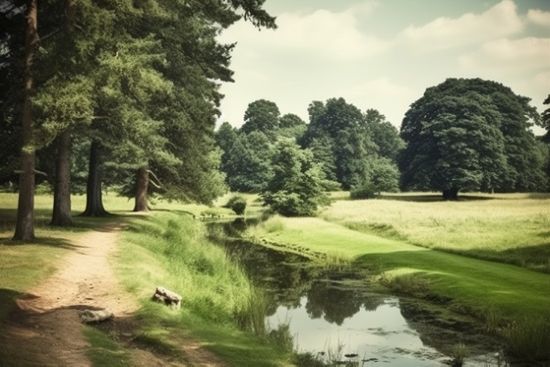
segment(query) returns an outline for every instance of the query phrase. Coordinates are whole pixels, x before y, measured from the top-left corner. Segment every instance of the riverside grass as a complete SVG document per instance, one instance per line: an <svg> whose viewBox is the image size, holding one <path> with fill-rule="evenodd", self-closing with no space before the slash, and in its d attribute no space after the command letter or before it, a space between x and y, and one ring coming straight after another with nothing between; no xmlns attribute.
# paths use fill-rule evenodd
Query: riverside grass
<svg viewBox="0 0 550 367"><path fill-rule="evenodd" d="M550 275L512 265L467 257L412 245L401 239L383 237L353 230L339 224L326 221L320 218L290 218L274 217L251 232L251 236L267 240L271 245L280 244L282 249L300 253L305 249L318 253L330 255L327 262L333 257L348 259L354 266L367 268L386 284L403 292L414 293L420 289L421 294L416 294L444 302L452 310L476 316L482 322L490 318L498 324L497 329L506 337L509 343L524 343L533 334L543 337L539 345L550 345ZM521 355L522 358L529 358L534 355L544 358L550 358L550 354L547 348L539 348L537 354ZM517 353L521 353L521 349L509 344L509 349ZM538 325L536 329L531 326Z"/></svg>
<svg viewBox="0 0 550 367"><path fill-rule="evenodd" d="M328 221L339 223L355 230L384 237L402 240L414 245L462 254L467 256L509 263L540 271L550 272L550 194L472 194L464 195L461 201L442 201L439 194L414 194L383 195L381 199L371 200L337 200L319 215ZM335 198L341 199L343 195L334 194Z"/></svg>
<svg viewBox="0 0 550 367"><path fill-rule="evenodd" d="M224 250L206 241L204 224L186 214L156 213L148 218L134 221L125 233L116 262L120 279L141 301L144 306L139 314L141 330L138 338L154 348L164 350L175 350L173 342L179 340L183 342L197 338L207 347L231 366L287 366L291 351L277 346L269 340L263 326L264 313L254 308L262 303L257 299L258 295L241 269L226 257ZM174 311L149 301L152 293L159 284L183 295L182 310ZM236 320L241 324L241 328L237 327ZM241 331L242 326L250 331Z"/></svg>

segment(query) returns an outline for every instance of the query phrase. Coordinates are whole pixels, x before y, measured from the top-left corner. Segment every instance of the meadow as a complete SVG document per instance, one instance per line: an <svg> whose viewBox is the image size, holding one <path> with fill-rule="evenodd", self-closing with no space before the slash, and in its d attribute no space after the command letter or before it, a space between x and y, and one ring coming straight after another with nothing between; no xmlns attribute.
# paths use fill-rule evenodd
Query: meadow
<svg viewBox="0 0 550 367"><path fill-rule="evenodd" d="M320 217L328 221L338 223L355 230L388 238L398 239L414 245L457 253L467 256L509 263L536 270L550 272L550 194L470 194L463 196L461 201L442 201L439 194L388 194L377 200L342 200L346 194L333 193L333 198L340 199L321 212Z"/></svg>
<svg viewBox="0 0 550 367"><path fill-rule="evenodd" d="M416 197L405 195L385 199L356 201L336 200L316 218L287 218L275 216L249 232L250 236L265 244L287 251L305 254L321 261L334 262L348 262L367 273L398 294L408 294L442 304L456 312L475 316L490 332L506 338L509 350L524 358L549 358L547 347L550 343L550 275L524 267L547 271L549 247L548 238L548 196L532 198L515 195L502 195L494 200L473 198L457 202L444 202L431 195ZM537 255L532 254L532 247L537 247Z"/></svg>

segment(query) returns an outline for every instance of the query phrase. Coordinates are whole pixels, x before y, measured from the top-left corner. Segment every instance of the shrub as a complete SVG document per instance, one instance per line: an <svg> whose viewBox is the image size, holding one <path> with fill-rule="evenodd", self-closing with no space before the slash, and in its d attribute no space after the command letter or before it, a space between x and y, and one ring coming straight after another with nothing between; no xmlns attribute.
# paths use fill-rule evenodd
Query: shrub
<svg viewBox="0 0 550 367"><path fill-rule="evenodd" d="M236 195L230 198L225 206L226 207L232 209L237 215L241 215L245 212L247 204L246 200L241 196Z"/></svg>
<svg viewBox="0 0 550 367"><path fill-rule="evenodd" d="M353 187L350 193L350 195L352 199L365 199L372 198L376 195L376 190L374 184L367 180L365 181L359 185Z"/></svg>

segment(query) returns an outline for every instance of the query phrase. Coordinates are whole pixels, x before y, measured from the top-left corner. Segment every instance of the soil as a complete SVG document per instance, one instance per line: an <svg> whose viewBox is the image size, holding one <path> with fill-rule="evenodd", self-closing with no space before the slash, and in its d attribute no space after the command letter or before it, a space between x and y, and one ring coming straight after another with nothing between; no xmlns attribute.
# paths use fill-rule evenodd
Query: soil
<svg viewBox="0 0 550 367"><path fill-rule="evenodd" d="M0 344L3 350L4 361L0 361L0 366L93 366L87 355L89 344L83 334L83 325L80 320L78 311L86 309L105 309L114 313L114 319L101 324L101 329L106 330L122 342L130 353L133 366L206 366L210 367L225 366L223 362L206 350L197 341L187 340L179 346L184 357L181 361L166 357L135 345L131 339L123 336L133 334L132 330L140 325L131 321L139 306L135 298L123 288L117 279L109 260L116 255L117 241L122 227L118 224L112 223L83 235L73 243L75 250L65 256L56 272L50 277L16 301L18 307L12 314L0 336Z"/></svg>

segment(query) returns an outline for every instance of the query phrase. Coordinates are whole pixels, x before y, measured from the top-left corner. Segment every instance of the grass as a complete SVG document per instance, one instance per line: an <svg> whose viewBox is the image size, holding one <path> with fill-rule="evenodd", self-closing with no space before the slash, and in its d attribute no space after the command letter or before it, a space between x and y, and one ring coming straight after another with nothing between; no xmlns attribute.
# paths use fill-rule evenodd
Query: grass
<svg viewBox="0 0 550 367"><path fill-rule="evenodd" d="M124 348L114 341L111 337L99 330L89 326L84 327L84 335L91 346L86 353L94 366L128 367L131 366L130 357L128 353Z"/></svg>
<svg viewBox="0 0 550 367"><path fill-rule="evenodd" d="M493 195L469 194L462 201L454 202L441 201L439 195L401 194L393 194L376 200L336 201L321 213L321 217L329 221L345 225L353 229L387 238L402 240L415 245L457 253L472 257L514 264L535 270L550 272L550 195L540 194L497 194Z"/></svg>
<svg viewBox="0 0 550 367"><path fill-rule="evenodd" d="M356 266L368 268L388 284L401 292L408 292L435 300L446 304L449 309L474 315L483 320L488 313L503 325L525 325L524 319L550 320L550 275L511 265L466 257L412 245L403 240L395 238L384 238L377 235L359 232L335 223L331 223L319 218L274 218L282 224L283 230L270 232L259 227L254 234L269 242L282 244L283 248L298 252L304 248L310 251L346 257ZM550 324L545 320L540 327L543 331L537 335L546 334L541 343L550 343ZM272 228L267 222L264 227ZM509 342L514 343L514 339L508 338Z"/></svg>
<svg viewBox="0 0 550 367"><path fill-rule="evenodd" d="M143 307L140 313L141 333L146 334L149 343L167 346L177 340L184 342L190 339L198 339L209 349L233 366L285 366L290 353L270 343L263 327L263 313L257 308L263 303L241 269L229 260L222 249L208 242L203 224L186 215L170 213L157 213L147 219L135 221L125 235L117 261L118 272L124 284L141 300ZM151 294L157 286L164 286L184 296L182 310L174 311L150 301ZM237 328L237 321L248 330Z"/></svg>

